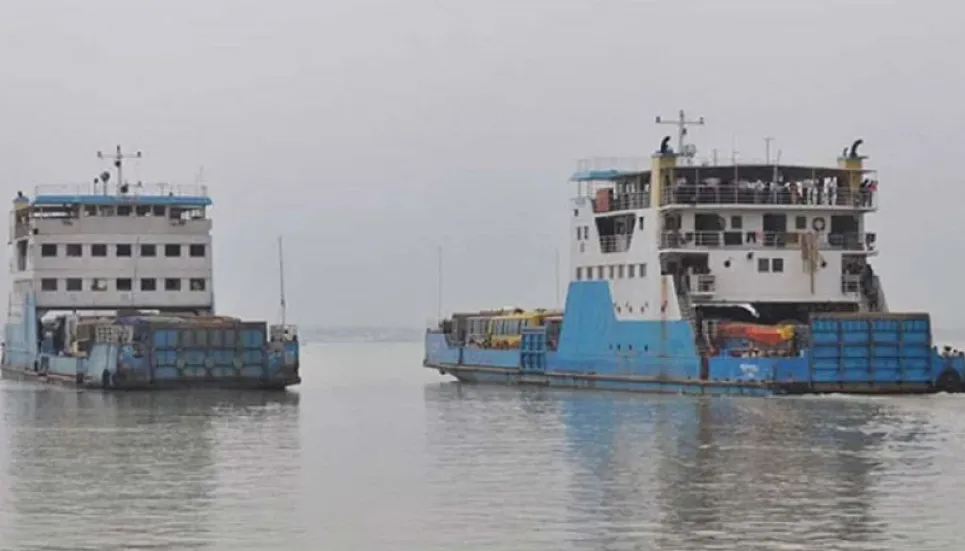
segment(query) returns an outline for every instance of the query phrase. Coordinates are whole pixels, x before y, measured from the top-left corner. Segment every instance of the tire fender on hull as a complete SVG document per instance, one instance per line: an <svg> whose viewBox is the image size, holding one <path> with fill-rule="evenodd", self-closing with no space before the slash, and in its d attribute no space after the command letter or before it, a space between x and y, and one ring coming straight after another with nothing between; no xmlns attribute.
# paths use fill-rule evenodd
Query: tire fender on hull
<svg viewBox="0 0 965 551"><path fill-rule="evenodd" d="M958 372L951 368L946 368L939 376L936 381L935 386L938 390L950 393L962 392L962 379Z"/></svg>

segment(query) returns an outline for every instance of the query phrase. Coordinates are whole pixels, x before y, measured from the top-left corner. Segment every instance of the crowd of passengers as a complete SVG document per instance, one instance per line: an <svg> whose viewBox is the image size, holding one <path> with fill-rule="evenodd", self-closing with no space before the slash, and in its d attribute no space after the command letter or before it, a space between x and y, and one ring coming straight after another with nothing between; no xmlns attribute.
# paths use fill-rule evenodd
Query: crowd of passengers
<svg viewBox="0 0 965 551"><path fill-rule="evenodd" d="M771 181L725 180L718 178L705 178L696 187L685 178L678 178L670 191L676 202L690 203L806 204L871 207L878 181L866 178L860 183L857 193L853 195L847 187L841 187L836 178L808 179L797 181Z"/></svg>

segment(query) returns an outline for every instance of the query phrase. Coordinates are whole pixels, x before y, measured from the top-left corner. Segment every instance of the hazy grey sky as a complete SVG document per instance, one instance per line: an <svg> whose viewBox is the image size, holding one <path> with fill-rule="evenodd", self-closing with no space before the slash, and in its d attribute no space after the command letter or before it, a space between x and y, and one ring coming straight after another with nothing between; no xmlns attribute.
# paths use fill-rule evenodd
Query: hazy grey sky
<svg viewBox="0 0 965 551"><path fill-rule="evenodd" d="M120 143L147 155L131 177L192 184L201 166L214 196L216 292L221 313L276 318L278 310L275 236L285 234L290 316L302 324L419 325L435 313L436 245L444 246L446 309L554 303L554 250L559 247L565 278L569 177L579 156L648 156L669 128L652 125L654 115L673 116L680 107L706 117L709 125L691 134L700 149L729 155L733 141L742 157L763 157L765 134L775 137L784 159L828 162L859 135L881 177L881 213L873 217L883 255L874 261L893 309L931 310L938 324L965 327L958 312L965 269L959 235L963 178L955 170L963 143L965 79L960 58L962 9L951 2L790 0L657 2L622 0L327 0L323 2L250 0L88 1L6 0L0 4L0 192L10 197L39 183L88 182L101 168L94 153Z"/></svg>

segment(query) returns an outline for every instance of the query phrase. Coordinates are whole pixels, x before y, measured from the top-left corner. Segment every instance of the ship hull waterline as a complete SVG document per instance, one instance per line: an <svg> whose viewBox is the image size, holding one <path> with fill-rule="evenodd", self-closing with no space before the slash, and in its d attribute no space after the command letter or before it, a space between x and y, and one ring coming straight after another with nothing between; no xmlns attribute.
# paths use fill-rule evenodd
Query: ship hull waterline
<svg viewBox="0 0 965 551"><path fill-rule="evenodd" d="M298 376L287 379L271 380L249 377L228 378L222 377L199 377L187 379L158 380L150 381L121 381L106 387L99 381L89 382L64 375L49 373L40 373L20 367L5 365L0 367L0 378L7 380L21 382L32 382L72 388L110 392L177 390L199 389L216 390L288 391L288 387L300 384L302 380Z"/></svg>
<svg viewBox="0 0 965 551"><path fill-rule="evenodd" d="M765 397L772 396L794 396L832 394L863 395L925 395L949 392L926 383L885 384L853 383L791 383L702 381L691 379L679 380L662 378L581 373L525 372L519 369L498 367L438 364L424 361L423 367L437 371L442 375L452 376L460 383L499 386L537 386L564 389L575 389L644 394L668 394Z"/></svg>

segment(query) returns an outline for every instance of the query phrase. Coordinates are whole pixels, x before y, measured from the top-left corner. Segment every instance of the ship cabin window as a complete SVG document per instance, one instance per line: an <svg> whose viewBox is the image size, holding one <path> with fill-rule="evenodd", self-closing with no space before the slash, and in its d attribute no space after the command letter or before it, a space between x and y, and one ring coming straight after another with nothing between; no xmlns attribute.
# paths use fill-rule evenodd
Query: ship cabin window
<svg viewBox="0 0 965 551"><path fill-rule="evenodd" d="M41 280L41 291L57 291L58 283L57 279L51 278L45 278Z"/></svg>
<svg viewBox="0 0 965 551"><path fill-rule="evenodd" d="M106 291L108 287L106 279L102 278L93 278L91 281L91 291L101 292Z"/></svg>
<svg viewBox="0 0 965 551"><path fill-rule="evenodd" d="M128 257L132 256L132 245L128 244L116 244L116 257Z"/></svg>
<svg viewBox="0 0 965 551"><path fill-rule="evenodd" d="M574 217L578 217L579 215L579 211L578 209L574 209L573 211Z"/></svg>
<svg viewBox="0 0 965 551"><path fill-rule="evenodd" d="M605 267L603 266L598 266L597 269L597 279L605 279L605 276L604 271Z"/></svg>
<svg viewBox="0 0 965 551"><path fill-rule="evenodd" d="M119 205L116 212L118 216L131 216L133 210L131 205Z"/></svg>
<svg viewBox="0 0 965 551"><path fill-rule="evenodd" d="M84 208L84 212L85 216L92 217L97 216L97 206L93 205L86 205Z"/></svg>
<svg viewBox="0 0 965 551"><path fill-rule="evenodd" d="M624 278L624 264L623 266L622 264L617 266L617 278L621 279Z"/></svg>
<svg viewBox="0 0 965 551"><path fill-rule="evenodd" d="M145 257L156 257L156 245L152 244L142 244L140 247L140 256Z"/></svg>
<svg viewBox="0 0 965 551"><path fill-rule="evenodd" d="M82 280L79 278L68 278L66 281L66 290L73 292L82 291Z"/></svg>
<svg viewBox="0 0 965 551"><path fill-rule="evenodd" d="M720 215L709 213L700 213L694 215L695 242L699 246L704 246L715 247L720 246L721 232L726 236L733 232L724 232L726 220ZM739 242L739 233L737 233Z"/></svg>
<svg viewBox="0 0 965 551"><path fill-rule="evenodd" d="M177 257L181 256L181 245L177 244L166 244L164 248L166 257Z"/></svg>
<svg viewBox="0 0 965 551"><path fill-rule="evenodd" d="M114 216L115 210L113 206L99 206L99 215L107 217Z"/></svg>
<svg viewBox="0 0 965 551"><path fill-rule="evenodd" d="M627 267L627 277L630 278L634 278L635 276L635 271L636 265L634 264L629 264Z"/></svg>
<svg viewBox="0 0 965 551"><path fill-rule="evenodd" d="M608 274L610 280L615 279L615 266L611 265L610 265L608 270Z"/></svg>
<svg viewBox="0 0 965 551"><path fill-rule="evenodd" d="M178 278L166 278L164 282L165 287L165 291L181 291L181 280Z"/></svg>
<svg viewBox="0 0 965 551"><path fill-rule="evenodd" d="M770 264L769 259L763 258L758 258L758 271L764 273L769 272L770 268Z"/></svg>
<svg viewBox="0 0 965 551"><path fill-rule="evenodd" d="M56 244L41 244L41 257L53 257L57 256L57 248L58 248Z"/></svg>
<svg viewBox="0 0 965 551"><path fill-rule="evenodd" d="M131 291L133 286L131 278L117 278L115 284L116 282L116 291Z"/></svg>
<svg viewBox="0 0 965 551"><path fill-rule="evenodd" d="M153 278L142 278L140 281L140 291L156 291L156 280Z"/></svg>
<svg viewBox="0 0 965 551"><path fill-rule="evenodd" d="M784 263L783 258L775 258L771 260L771 272L778 273L782 273L784 270Z"/></svg>
<svg viewBox="0 0 965 551"><path fill-rule="evenodd" d="M795 216L795 226L796 230L807 230L807 218L804 216Z"/></svg>
<svg viewBox="0 0 965 551"><path fill-rule="evenodd" d="M642 231L645 227L645 220L642 216L638 218L638 229Z"/></svg>
<svg viewBox="0 0 965 551"><path fill-rule="evenodd" d="M201 278L191 278L189 282L189 287L191 291L205 291L206 283L205 279Z"/></svg>
<svg viewBox="0 0 965 551"><path fill-rule="evenodd" d="M742 217L743 216L735 215L730 217L730 228L734 230L743 230Z"/></svg>
<svg viewBox="0 0 965 551"><path fill-rule="evenodd" d="M639 265L639 277L644 278L642 277L646 277L647 273L647 265L646 263L642 263L640 264Z"/></svg>
<svg viewBox="0 0 965 551"><path fill-rule="evenodd" d="M95 257L107 257L107 244L92 244L91 247L91 255Z"/></svg>
<svg viewBox="0 0 965 551"><path fill-rule="evenodd" d="M66 244L66 256L71 257L82 257L82 246L79 244Z"/></svg>
<svg viewBox="0 0 965 551"><path fill-rule="evenodd" d="M157 205L153 206L152 211L154 216L164 217L166 213L166 207L162 205Z"/></svg>
<svg viewBox="0 0 965 551"><path fill-rule="evenodd" d="M135 207L135 214L140 217L149 216L151 213L151 206L147 205L139 205Z"/></svg>
<svg viewBox="0 0 965 551"><path fill-rule="evenodd" d="M205 257L205 244L190 244L189 247L189 257Z"/></svg>
<svg viewBox="0 0 965 551"><path fill-rule="evenodd" d="M169 214L169 218L173 220L199 220L204 219L205 215L204 207L171 207Z"/></svg>
<svg viewBox="0 0 965 551"><path fill-rule="evenodd" d="M578 226L576 229L576 238L577 240L581 240L582 238L582 227Z"/></svg>
<svg viewBox="0 0 965 551"><path fill-rule="evenodd" d="M575 279L578 281L582 279L582 267L578 267L576 268Z"/></svg>

